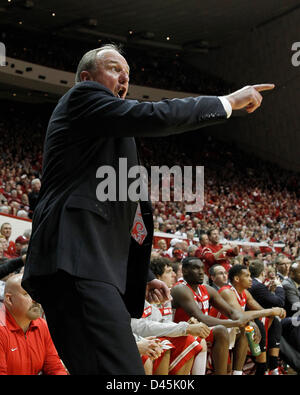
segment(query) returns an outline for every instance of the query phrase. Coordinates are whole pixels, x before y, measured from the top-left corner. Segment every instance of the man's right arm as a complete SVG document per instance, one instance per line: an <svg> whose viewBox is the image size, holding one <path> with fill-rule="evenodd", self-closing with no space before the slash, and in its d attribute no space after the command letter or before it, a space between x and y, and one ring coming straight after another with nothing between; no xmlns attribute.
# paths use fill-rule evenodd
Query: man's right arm
<svg viewBox="0 0 300 395"><path fill-rule="evenodd" d="M70 93L69 100L68 113L71 124L94 135L98 133L103 137L145 137L166 136L172 134L176 134L199 129L210 124L214 124L219 121L227 119L227 114L220 99L215 96L209 96L189 97L181 99L169 99L156 102L139 102L135 100L123 99L116 97L106 88L96 82L87 81L77 84Z"/></svg>
<svg viewBox="0 0 300 395"><path fill-rule="evenodd" d="M24 266L25 259L24 256L23 257L17 258L9 259L2 264L0 266L0 279L1 279L12 273L20 268Z"/></svg>

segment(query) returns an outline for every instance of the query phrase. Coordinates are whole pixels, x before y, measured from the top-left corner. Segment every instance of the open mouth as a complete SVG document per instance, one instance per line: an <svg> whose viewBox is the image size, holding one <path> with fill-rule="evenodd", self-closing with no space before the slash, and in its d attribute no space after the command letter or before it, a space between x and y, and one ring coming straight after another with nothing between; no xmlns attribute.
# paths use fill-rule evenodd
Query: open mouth
<svg viewBox="0 0 300 395"><path fill-rule="evenodd" d="M119 89L117 93L117 96L120 98L124 99L126 94L126 88L123 87Z"/></svg>

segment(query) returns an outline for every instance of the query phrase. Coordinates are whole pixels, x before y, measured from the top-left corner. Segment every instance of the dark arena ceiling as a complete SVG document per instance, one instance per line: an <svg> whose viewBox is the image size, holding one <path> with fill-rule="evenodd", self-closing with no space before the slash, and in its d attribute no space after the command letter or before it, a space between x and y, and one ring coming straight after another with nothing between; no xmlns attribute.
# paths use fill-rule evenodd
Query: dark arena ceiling
<svg viewBox="0 0 300 395"><path fill-rule="evenodd" d="M65 0L0 0L0 17L2 28L9 27L13 29L26 29L38 32L53 33L62 36L98 41L102 39L122 42L127 45L137 45L163 48L178 51L182 50L199 52L213 50L229 44L235 39L258 27L295 10L300 7L300 1L293 0L158 0Z"/></svg>

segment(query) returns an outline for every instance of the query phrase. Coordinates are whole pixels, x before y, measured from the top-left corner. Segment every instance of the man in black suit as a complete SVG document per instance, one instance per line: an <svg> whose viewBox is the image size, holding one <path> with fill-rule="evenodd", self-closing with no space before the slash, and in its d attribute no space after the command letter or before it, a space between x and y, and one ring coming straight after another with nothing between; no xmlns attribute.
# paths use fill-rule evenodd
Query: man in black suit
<svg viewBox="0 0 300 395"><path fill-rule="evenodd" d="M227 118L233 110L245 109L250 114L260 106L262 98L259 92L275 88L272 84L248 86L225 97L202 97L168 100L155 103L125 100L129 84L129 65L116 46L106 46L87 52L78 65L75 85L59 101L49 122L44 148L42 183L38 201L33 218L32 232L22 286L44 307L49 328L58 352L71 374L143 374L143 368L130 326L130 318L142 316L145 296L149 302L166 300L169 296L168 290L148 269L152 244L153 224L151 204L147 201L132 201L126 196L115 200L99 201L97 193L99 182L106 181L105 170L114 168L116 176L115 190L110 190L118 196L123 195L124 190L118 186L124 181L119 174L119 161L125 158L129 169L139 164L134 137L149 136L154 137L191 131ZM130 236L138 208L141 212L142 239L137 240ZM134 180L128 179L128 185Z"/></svg>
<svg viewBox="0 0 300 395"><path fill-rule="evenodd" d="M265 267L263 262L259 260L255 260L250 263L249 268L251 274L252 280L252 285L249 291L257 302L264 308L281 307L285 307L285 292L283 288L279 279L272 281L268 287L263 283L266 277L265 274Z"/></svg>
<svg viewBox="0 0 300 395"><path fill-rule="evenodd" d="M265 272L265 268L264 263L260 260L255 260L250 263L249 268L252 279L252 285L249 291L255 300L265 309L275 307L284 307L285 303L285 292L279 279L274 280L268 287L262 282L266 279ZM268 353L269 355L268 360L270 371L274 374L278 374L278 359L280 348L280 343L282 331L281 322L275 316L268 329Z"/></svg>

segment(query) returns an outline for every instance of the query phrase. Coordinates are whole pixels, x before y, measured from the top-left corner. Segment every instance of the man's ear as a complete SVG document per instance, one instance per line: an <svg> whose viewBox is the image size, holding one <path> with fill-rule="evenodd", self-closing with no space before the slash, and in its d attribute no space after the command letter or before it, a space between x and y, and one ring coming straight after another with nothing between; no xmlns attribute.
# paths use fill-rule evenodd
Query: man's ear
<svg viewBox="0 0 300 395"><path fill-rule="evenodd" d="M82 81L86 81L93 80L92 76L91 76L90 72L86 71L82 71L80 74L80 80Z"/></svg>
<svg viewBox="0 0 300 395"><path fill-rule="evenodd" d="M8 293L5 293L4 297L4 301L5 305L6 305L10 307L12 306L12 300L11 298L12 294L7 292Z"/></svg>

